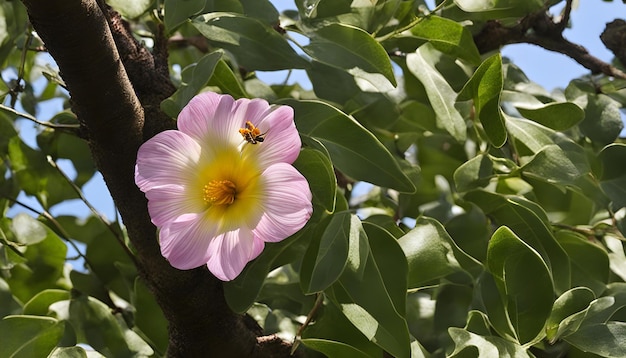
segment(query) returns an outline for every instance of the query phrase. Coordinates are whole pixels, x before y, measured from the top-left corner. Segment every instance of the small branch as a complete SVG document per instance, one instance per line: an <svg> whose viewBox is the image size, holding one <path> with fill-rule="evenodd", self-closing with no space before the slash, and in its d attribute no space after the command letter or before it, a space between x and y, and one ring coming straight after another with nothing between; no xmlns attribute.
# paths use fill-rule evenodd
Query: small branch
<svg viewBox="0 0 626 358"><path fill-rule="evenodd" d="M302 325L298 330L294 339L293 346L292 344L291 354L293 354L299 346L302 333L308 326L312 322L314 317L316 316L317 312L323 303L325 295L322 293L318 293L316 300L313 307L307 316L305 321Z"/></svg>
<svg viewBox="0 0 626 358"><path fill-rule="evenodd" d="M568 56L589 70L594 74L600 73L617 78L626 79L626 73L592 55L582 46L572 43L565 39L557 40L535 36L528 36L526 42L528 43L537 45L545 49L564 54Z"/></svg>
<svg viewBox="0 0 626 358"><path fill-rule="evenodd" d="M184 48L188 46L194 47L202 53L208 53L209 49L209 44L207 40L204 36L196 35L198 36L192 36L184 37L180 34L176 34L168 39L168 45L174 48Z"/></svg>
<svg viewBox="0 0 626 358"><path fill-rule="evenodd" d="M58 129L73 135L78 135L80 126L78 124L72 125L74 124L56 124L48 122L41 121L37 119L33 116L29 114L18 111L10 107L0 104L0 110L4 111L9 112L18 116L29 120L39 125L54 129Z"/></svg>
<svg viewBox="0 0 626 358"><path fill-rule="evenodd" d="M91 205L85 197L80 189L65 173L50 156L47 156L47 159L50 165L57 170L60 174L72 188L79 197L83 202L90 210L107 228L111 232L118 243L128 256L134 263L136 266L138 264L137 260L135 256L124 242L124 238L116 231L114 229L111 223L98 211Z"/></svg>
<svg viewBox="0 0 626 358"><path fill-rule="evenodd" d="M563 11L563 14L561 19L557 25L557 27L560 31L562 33L567 26L569 22L572 8L572 0L567 0L566 3L565 7Z"/></svg>
<svg viewBox="0 0 626 358"><path fill-rule="evenodd" d="M488 21L482 30L473 38L481 54L498 49L507 44L524 43L534 44L550 51L561 53L568 56L595 74L602 73L606 75L626 80L626 74L613 66L591 55L584 47L569 41L563 37L561 23L555 24L548 14L542 11L528 15L520 20L518 24L512 27L506 27L496 20Z"/></svg>
<svg viewBox="0 0 626 358"><path fill-rule="evenodd" d="M5 199L30 211L39 216L44 218L56 228L56 234L63 240L69 244L77 253L77 254L84 262L86 266L90 268L95 277L103 284L100 279L92 268L94 267L86 256L86 255L82 253L78 247L70 237L70 236L56 219L45 209L41 212L30 206L13 198L0 194ZM120 309L115 304L108 294L106 296L105 302L111 309Z"/></svg>

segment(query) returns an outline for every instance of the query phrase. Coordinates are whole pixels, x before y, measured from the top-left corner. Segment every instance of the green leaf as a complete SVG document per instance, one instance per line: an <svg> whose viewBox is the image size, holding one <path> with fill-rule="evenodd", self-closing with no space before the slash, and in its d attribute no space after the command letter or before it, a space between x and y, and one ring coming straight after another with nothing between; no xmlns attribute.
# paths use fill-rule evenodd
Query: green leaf
<svg viewBox="0 0 626 358"><path fill-rule="evenodd" d="M70 297L70 292L66 290L51 289L47 289L40 292L36 295L24 305L23 314L28 315L32 315L43 316L48 315L49 311L49 306L54 303L59 301L68 300Z"/></svg>
<svg viewBox="0 0 626 358"><path fill-rule="evenodd" d="M344 357L365 358L369 358L371 356L350 345L340 342L322 339L309 338L307 339L302 339L301 341L304 345L308 347L324 354L329 357Z"/></svg>
<svg viewBox="0 0 626 358"><path fill-rule="evenodd" d="M119 241L106 226L101 224L94 227L89 232L86 227L81 230L82 237L88 237L92 240L88 242L85 255L90 265L91 272L99 279L94 282L93 277L88 277L88 285L102 285L119 296L129 301L131 300L132 289L137 272L133 261L130 256L131 252L123 247L124 243ZM130 268L130 274L122 270L126 268ZM105 297L96 296L106 302Z"/></svg>
<svg viewBox="0 0 626 358"><path fill-rule="evenodd" d="M195 15L216 12L228 12L243 13L243 7L238 0L165 0L164 5L165 10L164 21L166 29L169 34L173 33L179 26Z"/></svg>
<svg viewBox="0 0 626 358"><path fill-rule="evenodd" d="M561 136L554 131L538 123L526 119L507 116L506 121L506 126L512 137L529 149L532 153L536 153L542 150L546 146L556 144L563 141L572 141Z"/></svg>
<svg viewBox="0 0 626 358"><path fill-rule="evenodd" d="M601 167L599 175L600 179L600 186L606 195L613 203L617 208L626 207L626 168L621 165L616 165L616 163L622 163L626 158L626 145L616 143L607 146L601 151L598 157L601 163Z"/></svg>
<svg viewBox="0 0 626 358"><path fill-rule="evenodd" d="M154 0L125 1L125 0L114 0L107 3L111 6L123 16L132 19L136 18L140 16L146 12L151 6Z"/></svg>
<svg viewBox="0 0 626 358"><path fill-rule="evenodd" d="M626 281L626 254L621 240L616 237L612 235L604 235L604 241L606 248L607 246L611 272ZM618 224L621 232L623 233L624 229Z"/></svg>
<svg viewBox="0 0 626 358"><path fill-rule="evenodd" d="M307 74L310 80L316 95L321 99L325 99L337 103L342 104L358 94L360 90L353 76L341 69L313 60L310 67L306 69Z"/></svg>
<svg viewBox="0 0 626 358"><path fill-rule="evenodd" d="M22 358L37 357L47 357L49 354L62 338L64 330L64 322L49 317L27 316L6 316L0 322L0 337L2 337L2 344L0 344L0 357L9 357Z"/></svg>
<svg viewBox="0 0 626 358"><path fill-rule="evenodd" d="M587 352L603 357L622 357L626 351L626 323L613 321L605 324L596 324L583 326L574 334L563 338L564 340L581 350Z"/></svg>
<svg viewBox="0 0 626 358"><path fill-rule="evenodd" d="M245 89L239 76L234 73L230 66L229 67L223 59L218 62L212 75L209 80L208 85L217 87L221 89L223 93L229 94L236 99L249 97Z"/></svg>
<svg viewBox="0 0 626 358"><path fill-rule="evenodd" d="M206 0L186 0L182 1L176 0L164 0L164 24L168 33L172 33L175 29L192 16L201 12L205 6Z"/></svg>
<svg viewBox="0 0 626 358"><path fill-rule="evenodd" d="M246 312L249 307L253 304L263 284L265 278L271 270L284 264L292 262L294 257L302 257L309 244L310 234L311 229L306 227L289 238L277 243L267 244L260 256L248 264L240 275L234 280L224 283L224 294L228 305L233 311L241 313Z"/></svg>
<svg viewBox="0 0 626 358"><path fill-rule="evenodd" d="M141 355L152 355L154 352L151 347L134 332L128 328L121 317L116 317L111 313L111 309L101 302L91 297L81 296L71 299L69 305L69 320L76 332L77 338L80 342L88 344L96 350L105 356L126 357Z"/></svg>
<svg viewBox="0 0 626 358"><path fill-rule="evenodd" d="M475 204L465 208L465 212L452 218L445 224L445 228L455 243L465 252L480 262L484 262L486 258L487 247L491 236L490 224L485 214Z"/></svg>
<svg viewBox="0 0 626 358"><path fill-rule="evenodd" d="M499 53L485 60L478 68L459 94L458 99L460 101L473 100L476 114L484 129L490 143L496 147L501 147L506 142L507 136L505 125L505 120L500 105L501 96L504 84L502 69L502 59Z"/></svg>
<svg viewBox="0 0 626 358"><path fill-rule="evenodd" d="M626 324L620 321L609 321L612 317L626 306L626 293L623 282L609 285L606 292L609 296L601 297L591 302L586 309L570 316L561 322L557 334L553 339L561 338L581 350L606 357L621 357L626 349L626 333L624 329Z"/></svg>
<svg viewBox="0 0 626 358"><path fill-rule="evenodd" d="M79 346L75 346L71 347L57 347L47 358L88 358L87 351L86 353L85 349Z"/></svg>
<svg viewBox="0 0 626 358"><path fill-rule="evenodd" d="M184 106L197 94L204 88L209 80L213 75L215 70L223 55L222 52L216 51L202 57L199 61L184 68L181 74L182 80L181 85L173 95L161 102L161 109L167 114L172 117L176 118Z"/></svg>
<svg viewBox="0 0 626 358"><path fill-rule="evenodd" d="M375 214L367 217L364 221L366 223L375 225L383 229L397 239L403 236L405 233L398 225L394 218L388 215L384 214Z"/></svg>
<svg viewBox="0 0 626 358"><path fill-rule="evenodd" d="M597 172L597 176L603 181L613 180L622 177L626 177L626 166L616 165L614 163L619 163L626 159L626 144L614 143L603 148L598 157L601 163L601 166Z"/></svg>
<svg viewBox="0 0 626 358"><path fill-rule="evenodd" d="M515 329L512 325L507 310L507 299L501 295L499 281L488 271L484 271L479 278L477 287L483 310L488 318L488 322L498 335L512 342L518 341L516 336ZM491 328L488 333L491 335Z"/></svg>
<svg viewBox="0 0 626 358"><path fill-rule="evenodd" d="M407 66L409 70L424 86L429 100L434 110L437 117L437 127L445 130L458 141L463 141L466 137L466 126L465 121L459 112L454 106L457 95L445 79L428 59L433 47L426 44L421 46L415 53L408 54L406 58Z"/></svg>
<svg viewBox="0 0 626 358"><path fill-rule="evenodd" d="M20 244L27 245L33 245L39 243L47 238L50 233L46 226L29 215L25 213L20 213L15 216L11 222L11 228L15 237Z"/></svg>
<svg viewBox="0 0 626 358"><path fill-rule="evenodd" d="M568 317L573 315L586 309L588 306L596 297L593 291L585 287L576 287L565 292L555 301L550 316L547 321L546 326L546 331L547 339L552 343L557 339L557 332L562 321L563 321Z"/></svg>
<svg viewBox="0 0 626 358"><path fill-rule="evenodd" d="M590 242L587 238L580 234L571 231L561 230L556 233L556 237L559 243L567 253L571 264L572 286L575 287L579 286L591 289L596 295L600 295L604 291L609 280L609 258L606 250L601 247Z"/></svg>
<svg viewBox="0 0 626 358"><path fill-rule="evenodd" d="M585 110L585 119L579 125L581 131L595 143L602 145L607 145L613 142L619 135L624 126L619 109L620 106L618 102L603 94L587 94L587 104Z"/></svg>
<svg viewBox="0 0 626 358"><path fill-rule="evenodd" d="M152 346L158 349L160 354L165 354L168 344L168 323L163 314L160 307L157 303L153 294L146 286L142 279L138 278L135 280L133 300L132 303L135 309L134 316L134 323L149 339Z"/></svg>
<svg viewBox="0 0 626 358"><path fill-rule="evenodd" d="M389 296L396 310L405 317L408 267L404 253L396 238L387 231L381 227L368 222L363 222L363 228L365 229L370 247L372 256L377 265Z"/></svg>
<svg viewBox="0 0 626 358"><path fill-rule="evenodd" d="M461 327L466 323L468 316L468 308L472 306L472 302L474 293L474 288L469 286L443 283L437 288L435 314L433 318L434 328L436 332L445 333L449 327Z"/></svg>
<svg viewBox="0 0 626 358"><path fill-rule="evenodd" d="M515 140L515 145L519 153L535 154L534 156L521 158L522 163L526 165L522 169L525 173L543 181L561 185L578 185L578 179L590 171L590 167L585 150L579 145L570 139L553 130L535 122L526 119L510 117L507 116L507 127L511 135Z"/></svg>
<svg viewBox="0 0 626 358"><path fill-rule="evenodd" d="M369 239L355 215L353 224L360 234L352 236L349 244L347 264L338 282L333 285L330 292L335 304L355 327L369 339L391 354L396 357L410 357L410 351L409 334L407 324L403 316L404 312L403 299L399 297L399 293L405 294L406 290L404 285L400 286L392 284L387 285L385 279L391 276L391 272L383 273L386 269L381 266L387 260L386 255L401 255L399 250L390 250L384 247L396 240L390 235L382 235L373 227L376 239ZM386 254L379 251L375 256L371 250L384 250ZM373 245L369 245L369 240L376 240Z"/></svg>
<svg viewBox="0 0 626 358"><path fill-rule="evenodd" d="M308 67L308 62L297 54L290 46L285 38L271 27L256 19L233 13L216 12L196 17L192 22L196 29L210 41L234 54L237 59L239 65L249 71L254 70L263 70L268 71L288 69L302 69Z"/></svg>
<svg viewBox="0 0 626 358"><path fill-rule="evenodd" d="M337 185L336 179L332 165L327 153L323 153L319 150L304 148L300 153L293 165L304 175L308 182L313 195L313 201L319 204L328 212L333 212L335 208L335 201Z"/></svg>
<svg viewBox="0 0 626 358"><path fill-rule="evenodd" d="M365 234L363 230L359 219L348 212L340 212L333 215L328 225L322 234L319 245L315 254L315 261L312 268L308 269L303 268L302 270L311 271L307 286L305 290L306 294L317 292L321 292L334 283L341 275L348 261L349 250L355 240L358 242L360 236ZM307 253L308 256L313 253Z"/></svg>
<svg viewBox="0 0 626 358"><path fill-rule="evenodd" d="M585 117L585 113L577 104L570 102L553 102L537 108L530 108L516 107L520 114L525 117L551 129L559 131L567 130L575 125Z"/></svg>
<svg viewBox="0 0 626 358"><path fill-rule="evenodd" d="M81 187L93 177L96 169L87 141L74 135L48 129L46 129L37 136L37 143L40 149L45 153L49 155L55 160L59 158L63 158L70 159L77 173L74 182L77 186ZM66 111L58 113L54 118L68 114ZM71 114L73 121L77 121L74 114ZM62 125L64 120L59 121Z"/></svg>
<svg viewBox="0 0 626 358"><path fill-rule="evenodd" d="M367 262L361 262L365 267L365 272L362 278L353 277L349 274L344 274L339 282L333 286L334 302L355 327L370 340L395 357L410 357L410 347L408 327L404 318L395 310L384 289L384 285L377 270L370 258Z"/></svg>
<svg viewBox="0 0 626 358"><path fill-rule="evenodd" d="M325 64L343 69L347 71L357 78L362 78L370 82L375 82L379 81L378 77L384 76L392 85L397 86L390 60L384 48L369 34L359 28L339 23L333 23L316 29L309 34L310 43L302 49L312 58Z"/></svg>
<svg viewBox="0 0 626 358"><path fill-rule="evenodd" d="M22 303L17 300L12 293L8 284L4 279L0 278L0 302L2 302L2 305L0 305L0 317L3 317L14 314L22 313L23 309L22 307ZM2 249L0 249L0 253L2 253Z"/></svg>
<svg viewBox="0 0 626 358"><path fill-rule="evenodd" d="M28 146L18 137L14 137L9 141L8 150L9 158L16 177L21 188L28 194L36 197L45 209L64 200L77 198L77 194L62 175L49 164L43 152L33 149Z"/></svg>
<svg viewBox="0 0 626 358"><path fill-rule="evenodd" d="M484 20L489 19L515 17L519 17L542 9L544 5L544 1L540 0L521 1L513 0L454 0L454 3L465 12L476 13Z"/></svg>
<svg viewBox="0 0 626 358"><path fill-rule="evenodd" d="M474 310L470 310L468 313L467 322L464 328L468 331L476 334L484 336L488 336L492 333L490 328L489 319L486 314L480 311Z"/></svg>
<svg viewBox="0 0 626 358"><path fill-rule="evenodd" d="M456 169L454 173L454 181L457 187L457 190L461 192L476 188L478 186L483 186L487 184L490 178L494 175L493 170L493 164L489 157L490 156L480 154L469 160Z"/></svg>
<svg viewBox="0 0 626 358"><path fill-rule="evenodd" d="M407 258L409 270L408 273L408 288L418 288L436 279L444 277L452 273L462 270L460 265L455 256L455 252L454 243L440 223L434 219L423 217L419 217L414 228L398 240L399 243Z"/></svg>
<svg viewBox="0 0 626 358"><path fill-rule="evenodd" d="M484 213L494 220L497 225L503 225L508 227L527 244L540 254L543 260L548 265L557 292L561 293L571 288L570 280L569 259L566 253L556 240L550 228L547 216L541 207L536 204L517 197L509 197L480 190L476 190L465 195L465 199L474 203L482 209Z"/></svg>
<svg viewBox="0 0 626 358"><path fill-rule="evenodd" d="M271 2L267 0L239 0L243 7L245 15L256 18L261 20L265 23L269 25L275 25L279 23L279 13Z"/></svg>
<svg viewBox="0 0 626 358"><path fill-rule="evenodd" d="M531 160L523 165L521 169L525 174L547 182L562 185L574 185L580 177L590 172L590 167L584 152L581 147L573 143L562 142L561 146L557 145L549 145L543 148L533 156Z"/></svg>
<svg viewBox="0 0 626 358"><path fill-rule="evenodd" d="M315 324L308 326L302 334L302 340L318 340L342 343L353 348L356 351L365 353L367 357L378 357L382 356L382 349L372 342L366 337L346 318L335 304L327 300L318 312L322 313L316 319ZM324 350L328 349L342 349L342 347L326 347L327 343L320 343L325 346L319 348Z"/></svg>
<svg viewBox="0 0 626 358"><path fill-rule="evenodd" d="M424 18L413 27L410 31L413 36L427 40L438 50L455 58L461 58L473 64L478 65L481 61L480 55L473 40L472 34L467 28L456 22L449 19L431 15Z"/></svg>
<svg viewBox="0 0 626 358"><path fill-rule="evenodd" d="M376 137L352 118L330 105L317 101L306 101L286 100L281 102L294 108L296 126L301 134L318 139L327 149L334 165L345 174L358 180L363 180L378 185L395 189L402 192L415 192L415 187L411 180L406 176L395 159Z"/></svg>
<svg viewBox="0 0 626 358"><path fill-rule="evenodd" d="M10 139L17 136L17 132L15 128L14 123L11 117L14 116L12 109L1 104L0 105L0 153L7 153ZM4 111L9 111L9 113L5 113Z"/></svg>
<svg viewBox="0 0 626 358"><path fill-rule="evenodd" d="M496 284L505 303L507 313L520 345L535 341L542 332L544 325L550 314L553 303L553 288L549 269L539 254L508 228L504 226L495 231L489 243L486 266L496 279Z"/></svg>
<svg viewBox="0 0 626 358"><path fill-rule="evenodd" d="M455 349L448 357L452 358L473 357L528 358L535 357L528 353L522 346L497 336L484 336L478 335L461 328L451 327L448 331L455 344Z"/></svg>
<svg viewBox="0 0 626 358"><path fill-rule="evenodd" d="M11 275L7 278L7 282L11 288L12 293L23 302L28 301L42 290L61 288L66 283L62 280L67 248L66 244L48 228L45 228L46 238L35 244L29 245L23 254L26 262L15 265L10 271Z"/></svg>

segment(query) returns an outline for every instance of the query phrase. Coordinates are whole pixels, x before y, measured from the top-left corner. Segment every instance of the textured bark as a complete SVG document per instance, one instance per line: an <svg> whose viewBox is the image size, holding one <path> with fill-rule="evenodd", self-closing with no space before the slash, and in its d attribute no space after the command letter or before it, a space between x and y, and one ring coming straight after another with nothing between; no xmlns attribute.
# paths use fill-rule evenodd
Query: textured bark
<svg viewBox="0 0 626 358"><path fill-rule="evenodd" d="M24 0L31 22L59 67L62 76L69 90L73 109L78 116L84 136L88 139L95 163L102 174L123 220L137 255L138 270L154 294L168 321L170 335L168 356L175 357L217 356L222 357L288 357L290 345L270 337L261 337L256 323L230 310L224 299L222 283L208 272L206 267L185 271L173 269L161 255L156 237L156 229L149 219L145 197L134 184L134 167L138 148L146 139L163 130L175 127L175 123L158 109L160 102L175 90L169 79L165 38L158 39L153 55L134 40L128 28L117 14L99 6L95 0Z"/></svg>
<svg viewBox="0 0 626 358"><path fill-rule="evenodd" d="M550 51L561 53L571 58L595 74L601 73L626 80L626 74L618 69L592 55L582 46L571 42L562 36L562 32L566 25L562 22L555 23L545 10L525 16L515 26L509 27L503 26L498 20L491 20L487 22L479 33L473 38L480 53L484 53L496 50L507 44L524 43L533 44Z"/></svg>

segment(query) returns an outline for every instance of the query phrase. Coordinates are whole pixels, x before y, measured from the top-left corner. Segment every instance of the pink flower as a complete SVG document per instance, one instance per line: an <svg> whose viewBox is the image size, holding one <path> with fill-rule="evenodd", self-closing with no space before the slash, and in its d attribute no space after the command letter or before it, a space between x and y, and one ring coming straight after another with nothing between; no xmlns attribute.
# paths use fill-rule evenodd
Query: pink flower
<svg viewBox="0 0 626 358"><path fill-rule="evenodd" d="M266 101L259 99L240 99L236 101L230 96L206 92L195 96L178 116L178 130L171 130L160 133L143 144L138 151L135 173L135 182L148 198L148 208L152 221L159 229L159 241L162 254L177 269L192 269L206 263L211 272L221 280L231 280L237 277L246 265L261 253L266 242L278 242L295 233L303 227L312 214L311 193L307 180L290 164L298 157L301 142L293 121L293 110L286 106L271 107Z"/></svg>

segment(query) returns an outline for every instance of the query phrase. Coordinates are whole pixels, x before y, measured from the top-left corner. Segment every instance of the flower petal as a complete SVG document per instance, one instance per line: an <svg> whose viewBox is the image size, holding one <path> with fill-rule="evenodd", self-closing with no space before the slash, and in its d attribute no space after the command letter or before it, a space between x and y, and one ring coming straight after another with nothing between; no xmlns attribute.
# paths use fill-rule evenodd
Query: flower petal
<svg viewBox="0 0 626 358"><path fill-rule="evenodd" d="M221 280L226 281L234 280L242 271L246 264L260 254L263 248L263 244L261 240L255 239L252 231L246 228L240 228L220 235L211 241L209 248L210 255L207 265L212 274Z"/></svg>
<svg viewBox="0 0 626 358"><path fill-rule="evenodd" d="M254 146L245 146L243 149L245 155L254 155L261 167L265 168L275 163L283 162L292 164L298 156L301 146L301 141L293 120L293 108L286 106L279 106L270 113L257 125L261 130L266 132L263 143Z"/></svg>
<svg viewBox="0 0 626 358"><path fill-rule="evenodd" d="M206 206L201 197L195 197L189 194L182 185L171 184L157 187L147 191L145 196L148 200L148 208L153 224L160 227L176 220L183 215L190 213L198 213L203 212Z"/></svg>
<svg viewBox="0 0 626 358"><path fill-rule="evenodd" d="M159 234L160 240L159 242L162 254L170 263L174 267L180 269L190 269L198 267L208 262L210 255L209 245L216 240L215 235L215 228L204 218L202 214L185 214L176 221L169 223L162 227Z"/></svg>
<svg viewBox="0 0 626 358"><path fill-rule="evenodd" d="M239 132L239 128L245 128L246 121L250 121L256 125L262 121L272 110L267 101L260 99L249 99L243 98L236 101L229 95L221 95L210 92L204 92L193 98L182 110L178 118L178 128L183 132L193 137L201 143L206 143L213 147L227 145L237 147L245 141Z"/></svg>
<svg viewBox="0 0 626 358"><path fill-rule="evenodd" d="M312 195L307 181L294 167L285 163L279 163L271 166L262 174L266 181L264 208L264 213L254 231L255 235L266 242L275 242L280 241L294 234L304 226L311 216L312 212Z"/></svg>
<svg viewBox="0 0 626 358"><path fill-rule="evenodd" d="M200 156L201 149L199 144L187 135L179 131L169 130L158 134L146 142L139 148L135 170L135 182L140 189L145 192L159 186L173 184L182 184L192 176L195 171L197 162Z"/></svg>
<svg viewBox="0 0 626 358"><path fill-rule="evenodd" d="M179 130L199 140L205 137L207 133L211 130L209 123L215 117L215 113L221 101L224 96L211 92L205 92L199 94L192 98L189 102L181 111L178 117L177 125ZM227 102L229 98L232 104L233 98L227 95L225 99Z"/></svg>

